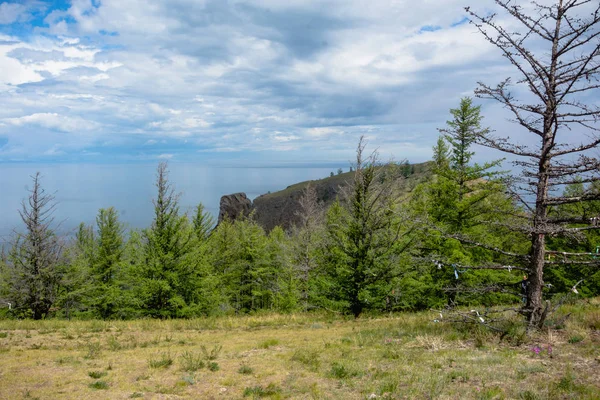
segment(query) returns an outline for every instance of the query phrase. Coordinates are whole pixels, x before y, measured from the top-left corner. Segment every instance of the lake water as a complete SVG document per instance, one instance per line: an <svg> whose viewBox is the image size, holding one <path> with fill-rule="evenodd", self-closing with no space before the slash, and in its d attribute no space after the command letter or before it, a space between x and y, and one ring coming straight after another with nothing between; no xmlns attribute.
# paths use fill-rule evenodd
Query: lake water
<svg viewBox="0 0 600 400"><path fill-rule="evenodd" d="M30 177L38 171L42 174L41 186L49 193L54 193L57 203L54 220L61 223L60 234L70 234L82 222L93 224L99 209L113 206L119 211L121 220L129 228L147 228L153 219L152 199L156 196L155 182L156 164L135 164L113 165L91 164L49 164L45 165L23 164L0 164L0 242L4 242L14 229L24 230L18 212L22 200L26 198L32 181ZM173 163L169 165L170 181L181 194L180 207L182 211L191 211L201 201L212 215L218 215L220 196L243 191L252 199L267 192L281 190L294 183L327 177L340 166L264 167L215 167L193 164L179 164Z"/></svg>

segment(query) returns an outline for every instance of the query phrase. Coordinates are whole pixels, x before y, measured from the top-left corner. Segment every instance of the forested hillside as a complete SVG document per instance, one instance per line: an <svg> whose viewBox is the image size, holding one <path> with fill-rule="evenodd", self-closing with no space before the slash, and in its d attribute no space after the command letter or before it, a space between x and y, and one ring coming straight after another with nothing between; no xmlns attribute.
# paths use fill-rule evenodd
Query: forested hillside
<svg viewBox="0 0 600 400"><path fill-rule="evenodd" d="M296 201L292 227L265 230L253 217L222 221L216 228L214 218L199 204L194 215L180 213L175 183L169 180L167 163L161 163L157 168L154 222L147 229L126 232L114 208L99 210L94 227L81 224L74 240L58 237L53 230L53 197L45 192L37 174L32 189L20 212L25 225L10 247L3 250L1 298L9 307L2 308L2 316L41 318L51 317L116 319L145 317L170 318L253 312L266 309L284 312L321 309L359 316L363 311L380 312L424 309L449 305L519 303L527 294L522 288L523 274L527 274L527 264L515 262L514 253L527 254L529 246L526 234L513 228L527 212L509 194L496 161L481 165L470 162L473 155L470 139L450 124L434 147L434 161L414 167L407 163L381 163L376 152L368 153L364 140L359 143L353 171L320 181L296 184L282 192L263 196ZM547 274L545 292L549 296L565 293L575 286L580 296L600 295L600 275L596 254L600 241L597 231L589 229L571 237L548 241L549 260L554 260L560 252L589 254L586 264L574 268L570 263L555 263ZM600 215L600 201L585 204L552 207L552 215L569 215L583 211L585 215ZM467 97L453 113L460 120L466 113L476 115L469 130L480 125L479 109ZM565 186L565 194L599 190L581 181ZM317 194L324 187L332 187L332 182L338 185L330 201Z"/></svg>
<svg viewBox="0 0 600 400"><path fill-rule="evenodd" d="M322 179L297 183L289 186L285 190L264 194L256 198L252 203L253 219L268 232L275 227L279 226L286 230L300 223L302 210L300 200L309 185L315 190L316 201L326 207L330 206L338 197L342 189L353 181L353 171L343 172L340 168L335 175L332 171L331 176ZM395 169L395 177L400 193L412 191L418 184L430 178L432 173L432 162L412 164L407 160L388 164Z"/></svg>
<svg viewBox="0 0 600 400"><path fill-rule="evenodd" d="M81 225L74 240L57 236L54 196L45 192L39 173L33 177L33 185L19 212L23 223L2 253L0 268L1 316L40 319L48 317L122 319L143 317L178 318L275 310L280 312L324 310L358 317L365 312L381 312L475 305L511 304L531 329L545 328L548 317L567 296L596 297L600 292L600 111L597 94L600 87L600 7L593 1L573 0L523 6L510 1L495 0L499 14L465 9L467 21L507 60L511 74L492 84L478 81L475 98L491 100L507 112L514 128L497 131L486 123L481 107L470 96L459 99L442 127L427 171L405 162L385 163L362 136L358 144L353 171L257 198L254 212L243 218L215 222L199 203L193 216L181 212L175 182L170 181L167 163L158 164L153 222L146 229L126 231L114 208L99 209L94 226ZM502 158L476 164L475 151L477 144L510 158L512 170ZM473 315L462 314L463 321L488 324L476 309Z"/></svg>

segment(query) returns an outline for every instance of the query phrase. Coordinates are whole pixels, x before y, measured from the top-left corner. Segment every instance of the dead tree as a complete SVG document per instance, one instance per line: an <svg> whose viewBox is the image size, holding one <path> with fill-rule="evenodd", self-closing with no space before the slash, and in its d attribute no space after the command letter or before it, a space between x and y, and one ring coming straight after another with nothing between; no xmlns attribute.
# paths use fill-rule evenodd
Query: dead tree
<svg viewBox="0 0 600 400"><path fill-rule="evenodd" d="M16 310L24 311L26 315L30 314L34 319L42 319L48 314L56 299L61 281L60 264L62 255L63 245L52 229L52 225L54 221L53 214L55 206L54 196L45 192L40 183L40 172L33 176L33 186L27 200L22 202L22 207L19 213L26 228L26 233L16 233L14 241L7 258L9 289L10 297Z"/></svg>
<svg viewBox="0 0 600 400"><path fill-rule="evenodd" d="M322 243L324 235L324 219L325 209L323 203L318 201L317 191L315 187L309 183L304 190L302 196L299 200L299 210L294 214L299 218L299 223L292 228L294 261L300 280L300 286L301 298L305 311L309 306L309 283L313 271L317 268L318 262L317 252Z"/></svg>
<svg viewBox="0 0 600 400"><path fill-rule="evenodd" d="M558 0L553 4L532 1L526 8L511 0L494 0L497 6L512 17L515 24L499 22L496 14L486 15L476 13L467 8L471 21L491 44L496 46L515 69L516 79L506 78L494 87L480 82L475 95L497 101L511 113L512 120L523 130L528 144L518 143L514 135L480 135L477 140L480 144L518 157L516 163L522 170L522 175L516 177L512 188L513 194L527 210L527 225L532 247L528 255L529 283L526 304L522 311L527 317L530 327L541 327L546 315L543 302L544 269L551 266L546 260L546 240L549 235L561 235L574 230L566 225L581 222L582 218L569 218L553 219L549 214L550 208L566 204L596 200L600 197L590 187L599 180L600 161L593 152L600 144L600 108L593 96L597 96L600 88L600 4L595 0ZM589 183L588 189L582 194L573 197L558 194L562 187L576 182ZM588 226L583 229L598 228L598 226Z"/></svg>

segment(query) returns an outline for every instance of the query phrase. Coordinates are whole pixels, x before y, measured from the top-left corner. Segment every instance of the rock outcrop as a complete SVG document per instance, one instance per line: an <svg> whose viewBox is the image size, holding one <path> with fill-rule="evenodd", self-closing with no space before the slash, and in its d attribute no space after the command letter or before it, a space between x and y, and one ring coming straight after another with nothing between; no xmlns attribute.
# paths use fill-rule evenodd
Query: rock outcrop
<svg viewBox="0 0 600 400"><path fill-rule="evenodd" d="M220 202L220 209L218 217L218 223L220 223L223 219L228 218L231 220L235 220L241 216L248 216L252 210L252 204L251 200L247 197L245 193L234 193L236 194L225 195L221 197Z"/></svg>
<svg viewBox="0 0 600 400"><path fill-rule="evenodd" d="M219 222L227 215L232 221L241 216L246 216L253 212L253 219L268 232L277 226L281 226L284 230L288 230L299 221L298 213L300 209L299 201L302 196L307 185L314 187L317 195L317 201L321 203L326 207L332 204L340 193L340 189L352 181L353 173L349 172L318 180L303 182L292 185L281 191L261 195L252 202L247 197L245 193L237 193L221 197L219 217ZM402 190L408 192L419 182L430 177L430 163L412 165L413 170L410 176L401 182Z"/></svg>

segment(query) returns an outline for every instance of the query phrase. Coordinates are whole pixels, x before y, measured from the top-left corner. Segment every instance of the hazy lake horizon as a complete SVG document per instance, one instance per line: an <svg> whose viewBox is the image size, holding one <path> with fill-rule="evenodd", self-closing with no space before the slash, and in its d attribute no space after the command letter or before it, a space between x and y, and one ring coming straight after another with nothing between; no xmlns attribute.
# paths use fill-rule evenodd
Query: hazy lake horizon
<svg viewBox="0 0 600 400"><path fill-rule="evenodd" d="M32 183L31 176L39 171L41 175L41 184L47 193L54 194L56 201L55 222L60 222L59 235L71 235L80 223L94 224L97 213L100 208L116 207L122 221L129 230L149 227L153 217L152 199L156 196L155 182L156 164L19 164L7 163L0 165L0 242L6 242L13 230L24 231L18 212L22 200L27 198ZM181 192L180 206L181 212L190 212L201 202L212 215L218 215L220 196L244 191L250 199L254 199L259 195L284 189L288 186L299 182L324 178L341 168L348 171L348 165L329 165L323 164L315 166L302 165L264 166L212 166L188 163L169 163L169 178L176 192Z"/></svg>

